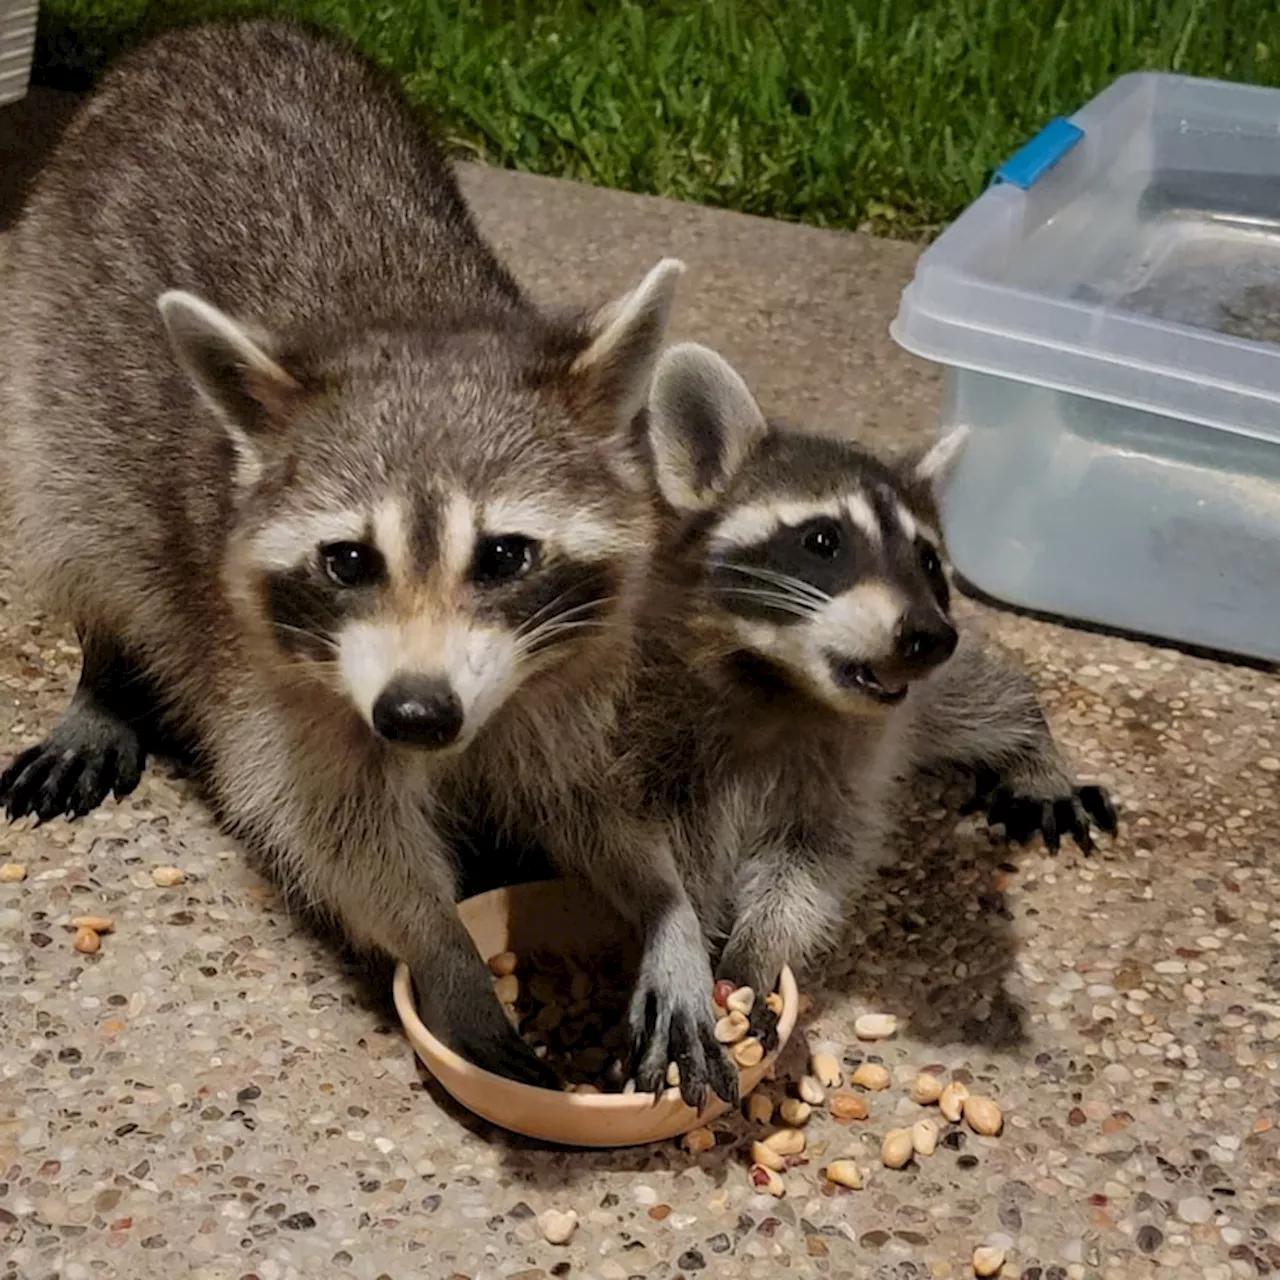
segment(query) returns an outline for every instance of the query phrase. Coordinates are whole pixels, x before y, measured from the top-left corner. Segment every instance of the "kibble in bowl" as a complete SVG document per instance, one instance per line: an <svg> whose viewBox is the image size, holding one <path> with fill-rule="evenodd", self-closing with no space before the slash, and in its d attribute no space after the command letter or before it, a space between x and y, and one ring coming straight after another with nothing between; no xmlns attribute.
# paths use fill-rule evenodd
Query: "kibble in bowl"
<svg viewBox="0 0 1280 1280"><path fill-rule="evenodd" d="M510 999L509 1014L533 1044L540 1044L567 1087L560 1092L532 1087L482 1070L458 1055L430 1032L417 1016L409 970L400 964L395 975L394 999L407 1035L425 1066L459 1103L493 1123L527 1136L575 1147L617 1147L667 1140L709 1123L727 1109L721 1100L712 1096L700 1113L684 1103L676 1086L657 1096L626 1090L621 1027L635 962L635 949L625 925L584 886L572 881L544 881L481 894L459 904L459 917ZM740 1091L744 1097L757 1087L794 1029L800 999L792 973L784 968L778 988L777 1043L768 1053L738 1052ZM747 1040L734 1041L731 1053Z"/></svg>

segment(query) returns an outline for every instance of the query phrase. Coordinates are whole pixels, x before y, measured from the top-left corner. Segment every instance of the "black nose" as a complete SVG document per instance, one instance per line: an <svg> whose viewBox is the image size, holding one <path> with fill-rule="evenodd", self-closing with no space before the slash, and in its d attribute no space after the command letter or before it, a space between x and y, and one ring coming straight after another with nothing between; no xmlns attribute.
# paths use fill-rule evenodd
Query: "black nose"
<svg viewBox="0 0 1280 1280"><path fill-rule="evenodd" d="M898 647L901 662L907 667L913 676L921 675L940 665L950 658L956 648L958 637L956 630L946 619L941 617L924 625L908 625L903 631Z"/></svg>
<svg viewBox="0 0 1280 1280"><path fill-rule="evenodd" d="M425 748L439 748L449 745L457 738L463 726L464 716L461 702L448 683L441 679L414 677L397 677L386 686L374 703L372 717L375 729L386 739L393 742Z"/></svg>

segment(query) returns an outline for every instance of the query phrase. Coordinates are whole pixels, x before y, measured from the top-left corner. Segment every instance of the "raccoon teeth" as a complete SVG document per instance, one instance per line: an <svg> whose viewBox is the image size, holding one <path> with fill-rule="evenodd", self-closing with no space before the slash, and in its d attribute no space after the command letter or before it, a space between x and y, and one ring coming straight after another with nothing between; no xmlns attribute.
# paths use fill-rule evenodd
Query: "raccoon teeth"
<svg viewBox="0 0 1280 1280"><path fill-rule="evenodd" d="M898 688L890 688L880 681L869 664L837 660L832 664L837 683L847 688L853 688L870 696L881 702L889 704L900 702L905 696L909 687L905 684Z"/></svg>

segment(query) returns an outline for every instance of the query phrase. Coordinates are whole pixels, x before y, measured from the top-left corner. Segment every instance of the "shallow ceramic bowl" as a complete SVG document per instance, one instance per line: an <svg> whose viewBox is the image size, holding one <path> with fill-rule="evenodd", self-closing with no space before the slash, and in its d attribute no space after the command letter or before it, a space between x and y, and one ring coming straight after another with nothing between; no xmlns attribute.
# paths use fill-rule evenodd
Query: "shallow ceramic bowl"
<svg viewBox="0 0 1280 1280"><path fill-rule="evenodd" d="M699 1113L684 1103L675 1087L660 1094L573 1094L537 1088L484 1071L455 1053L428 1030L417 1015L409 969L400 963L394 978L394 1001L410 1042L429 1071L459 1103L492 1123L527 1136L564 1145L607 1148L642 1144L674 1138L725 1113L726 1105L714 1095ZM476 896L458 904L462 921L485 959L508 949L521 956L537 950L570 955L589 964L591 957L617 941L625 926L584 887L566 879L525 884ZM784 967L778 988L784 1004L778 1025L779 1044L759 1065L739 1072L742 1097L754 1090L789 1038L797 1019L799 996L792 972Z"/></svg>

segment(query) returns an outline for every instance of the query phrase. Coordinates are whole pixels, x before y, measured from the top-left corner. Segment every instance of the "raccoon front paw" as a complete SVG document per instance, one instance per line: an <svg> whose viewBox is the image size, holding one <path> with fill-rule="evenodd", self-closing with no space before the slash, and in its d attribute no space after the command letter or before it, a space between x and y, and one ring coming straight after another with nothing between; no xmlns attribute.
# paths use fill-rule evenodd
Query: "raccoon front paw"
<svg viewBox="0 0 1280 1280"><path fill-rule="evenodd" d="M32 814L42 823L61 816L79 818L97 807L110 793L120 800L137 788L145 763L145 752L136 731L126 722L88 702L74 702L45 741L19 754L0 776L0 808L12 822Z"/></svg>
<svg viewBox="0 0 1280 1280"><path fill-rule="evenodd" d="M665 1088L669 1064L674 1063L679 1071L679 1092L687 1105L701 1111L710 1090L732 1107L739 1100L738 1072L716 1037L710 969L704 960L705 986L699 978L678 990L669 984L652 982L642 976L632 1000L630 1011L633 1072L639 1092L657 1093Z"/></svg>
<svg viewBox="0 0 1280 1280"><path fill-rule="evenodd" d="M1048 851L1057 853L1063 835L1070 835L1085 855L1093 852L1092 825L1109 835L1115 835L1118 826L1116 810L1105 788L1096 785L1072 786L1064 794L1044 795L1023 792L1006 785L989 786L989 777L980 776L974 799L964 812L986 810L989 827L1003 826L1007 840L1026 845L1037 834L1041 835Z"/></svg>
<svg viewBox="0 0 1280 1280"><path fill-rule="evenodd" d="M456 1009L443 1036L456 1052L481 1069L531 1086L560 1091L561 1083L551 1066L539 1058L507 1020L498 1003L494 999L490 1010L488 1001L477 1001L474 1006ZM420 1016L430 1025L431 1011L420 1007Z"/></svg>

